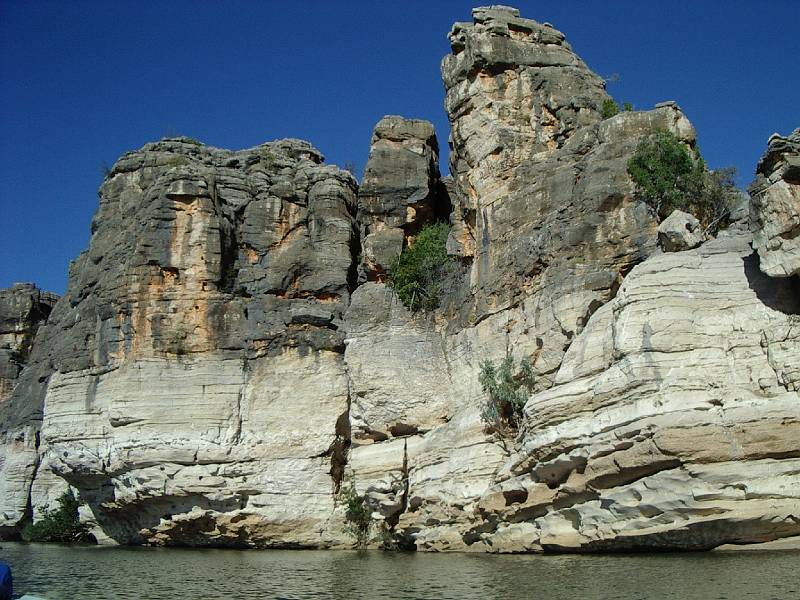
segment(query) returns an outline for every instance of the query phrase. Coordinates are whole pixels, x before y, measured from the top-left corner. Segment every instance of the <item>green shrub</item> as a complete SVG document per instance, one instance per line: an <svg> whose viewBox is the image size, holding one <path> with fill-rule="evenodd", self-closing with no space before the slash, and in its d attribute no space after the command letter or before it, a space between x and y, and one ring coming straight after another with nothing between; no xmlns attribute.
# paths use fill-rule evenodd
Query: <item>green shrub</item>
<svg viewBox="0 0 800 600"><path fill-rule="evenodd" d="M602 105L602 118L605 119L611 118L619 113L619 106L613 99L609 98L604 101Z"/></svg>
<svg viewBox="0 0 800 600"><path fill-rule="evenodd" d="M633 105L629 102L625 102L623 105L623 111L628 112L632 112L633 110Z"/></svg>
<svg viewBox="0 0 800 600"><path fill-rule="evenodd" d="M440 299L448 284L457 274L457 262L446 254L446 243L449 233L449 224L442 222L425 225L407 248L390 264L387 280L388 285L392 287L404 305L414 311L421 310L433 310L439 306Z"/></svg>
<svg viewBox="0 0 800 600"><path fill-rule="evenodd" d="M640 141L628 163L627 170L636 185L641 198L653 208L659 218L665 218L674 210L678 209L694 214L709 233L727 225L732 207L738 195L733 179L734 170L730 168L708 173L704 161L697 150L689 151L684 143L671 131L660 130Z"/></svg>
<svg viewBox="0 0 800 600"><path fill-rule="evenodd" d="M354 476L351 476L341 487L336 500L345 506L345 532L356 538L357 547L360 549L365 549L370 539L370 535L372 527L372 519L369 504L365 496L358 495L356 488Z"/></svg>
<svg viewBox="0 0 800 600"><path fill-rule="evenodd" d="M511 355L507 355L497 367L493 362L486 360L481 363L479 379L483 390L488 396L488 400L482 411L481 416L486 425L496 431L504 432L510 429L517 429L522 420L524 406L533 390L534 380L534 375L531 363L526 360L522 360L519 365L520 373L516 378L513 373L513 359Z"/></svg>
<svg viewBox="0 0 800 600"><path fill-rule="evenodd" d="M44 517L37 522L29 525L22 531L22 536L26 541L43 542L78 543L93 542L94 538L89 532L88 526L80 522L78 512L79 503L70 489L58 498L59 508L54 511L44 511Z"/></svg>

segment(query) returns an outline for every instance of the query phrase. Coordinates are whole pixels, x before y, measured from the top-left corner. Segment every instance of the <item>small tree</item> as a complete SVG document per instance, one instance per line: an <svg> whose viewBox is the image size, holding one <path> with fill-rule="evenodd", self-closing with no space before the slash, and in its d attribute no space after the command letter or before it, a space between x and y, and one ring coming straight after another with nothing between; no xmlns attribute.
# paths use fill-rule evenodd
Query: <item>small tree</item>
<svg viewBox="0 0 800 600"><path fill-rule="evenodd" d="M533 390L534 380L533 368L529 360L521 360L520 365L520 374L516 378L513 373L513 359L511 355L507 355L497 367L493 362L486 360L481 363L479 379L483 390L488 396L487 402L482 411L481 416L486 425L497 431L504 432L518 428L522 420L524 406Z"/></svg>
<svg viewBox="0 0 800 600"><path fill-rule="evenodd" d="M449 233L449 225L443 221L424 226L412 242L389 266L387 282L393 289L404 305L414 311L421 310L433 310L438 307L444 286L450 273L448 268L455 260L447 256L446 243Z"/></svg>
<svg viewBox="0 0 800 600"><path fill-rule="evenodd" d="M58 498L59 508L54 511L45 510L42 519L35 523L29 525L22 531L22 536L26 541L43 542L78 543L83 543L95 541L87 525L80 522L78 510L79 504L70 488Z"/></svg>
<svg viewBox="0 0 800 600"><path fill-rule="evenodd" d="M619 106L613 99L609 98L603 102L602 107L601 114L603 119L607 119L613 117L619 113Z"/></svg>
<svg viewBox="0 0 800 600"><path fill-rule="evenodd" d="M642 199L652 207L660 219L667 217L673 210L678 209L694 214L700 221L707 232L712 233L728 224L730 212L738 194L733 181L734 169L724 169L713 172L708 172L704 161L696 149L689 151L684 143L673 133L667 130L660 130L640 141L628 163L627 170L633 180Z"/></svg>
<svg viewBox="0 0 800 600"><path fill-rule="evenodd" d="M337 497L337 501L343 504L345 508L345 532L356 538L356 544L359 549L366 549L369 540L372 527L372 521L371 512L367 498L358 494L356 490L355 477L351 476L342 486Z"/></svg>

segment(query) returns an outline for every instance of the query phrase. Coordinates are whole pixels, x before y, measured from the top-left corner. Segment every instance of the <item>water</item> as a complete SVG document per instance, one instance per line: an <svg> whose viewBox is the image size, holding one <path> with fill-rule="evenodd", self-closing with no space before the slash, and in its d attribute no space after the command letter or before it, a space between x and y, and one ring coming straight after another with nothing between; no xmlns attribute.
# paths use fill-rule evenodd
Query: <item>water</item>
<svg viewBox="0 0 800 600"><path fill-rule="evenodd" d="M325 551L259 551L101 547L70 547L36 544L2 543L0 559L10 563L14 574L16 598L26 592L50 599L258 599L265 598L308 599L495 599L684 599L694 598L728 600L755 598L760 600L800 598L800 551L585 556L491 555Z"/></svg>

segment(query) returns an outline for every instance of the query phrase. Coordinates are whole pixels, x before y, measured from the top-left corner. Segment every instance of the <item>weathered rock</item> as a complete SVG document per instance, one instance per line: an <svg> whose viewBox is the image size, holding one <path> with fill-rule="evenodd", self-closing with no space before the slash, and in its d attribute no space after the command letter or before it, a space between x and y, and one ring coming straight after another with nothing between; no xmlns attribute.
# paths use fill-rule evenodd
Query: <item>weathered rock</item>
<svg viewBox="0 0 800 600"><path fill-rule="evenodd" d="M705 549L724 543L753 543L797 534L800 529L797 519L800 415L799 372L795 358L800 356L800 298L789 282L776 284L760 274L746 234L732 233L692 251L654 257L632 270L613 301L597 311L565 357L553 388L533 397L526 407L526 426L520 459L509 466L508 476L553 488L555 496L524 520L535 524L543 548L579 550L666 548ZM514 509L497 518L516 520Z"/></svg>
<svg viewBox="0 0 800 600"><path fill-rule="evenodd" d="M43 292L32 284L16 284L9 288L0 289L0 403L10 396L22 368L27 364L35 336L40 324L46 320L58 298L55 294Z"/></svg>
<svg viewBox="0 0 800 600"><path fill-rule="evenodd" d="M786 277L800 274L800 128L787 137L775 134L770 138L767 151L760 161L756 171L756 177L750 188L751 203L750 207L751 225L754 236L754 247L759 254L761 271L773 277Z"/></svg>
<svg viewBox="0 0 800 600"><path fill-rule="evenodd" d="M16 535L16 524L31 511L28 491L35 475L36 459L36 435L37 423L26 423L12 430L12 422L17 422L20 417L25 418L11 401L11 395L17 385L20 373L29 361L37 331L47 318L58 298L55 294L41 291L32 284L17 284L9 288L0 290L0 443L0 518L0 537ZM26 386L25 391L32 391Z"/></svg>
<svg viewBox="0 0 800 600"><path fill-rule="evenodd" d="M595 309L612 298L621 279L634 266L656 250L657 222L651 210L635 197L633 185L627 173L627 162L640 139L659 129L669 129L690 146L695 143L694 128L674 104L646 112L626 112L602 121L601 105L607 98L603 81L573 54L563 35L551 27L520 18L514 9L494 7L474 10L474 24L456 24L450 35L453 54L444 58L441 68L447 91L446 105L451 124L451 172L454 177L451 252L472 259L467 295L451 304L451 330L478 322L490 315L505 311L510 328L515 332L515 352L532 360L540 388L550 385L564 352Z"/></svg>
<svg viewBox="0 0 800 600"><path fill-rule="evenodd" d="M439 179L438 146L433 126L429 121L410 120L397 116L385 116L376 125L372 138L369 157L359 191L358 219L362 243L361 280L384 280L390 262L400 254L407 237L415 234L424 224L446 216L450 210L446 192Z"/></svg>
<svg viewBox="0 0 800 600"><path fill-rule="evenodd" d="M658 226L658 236L659 244L664 251L669 252L676 252L694 248L700 245L705 239L701 226L697 218L690 214L679 210L675 210Z"/></svg>
<svg viewBox="0 0 800 600"><path fill-rule="evenodd" d="M431 124L389 116L378 124L356 210L355 182L347 173L322 165L319 153L303 141L286 140L235 153L206 147L184 138L158 142L120 159L104 183L91 246L73 265L67 294L40 330L29 361L3 410L2 513L8 528L51 503L67 484L79 490L83 516L111 540L133 543L276 547L337 547L351 544L336 495L341 479L351 476L388 539L423 550L516 552L707 548L799 536L800 333L797 279L764 277L741 222L697 248L665 254L658 252L656 216L635 197L625 165L641 137L669 128L691 147L695 131L674 102L601 120L604 85L571 51L562 34L502 6L475 10L473 24L456 24L443 68L452 133L451 178L440 181ZM387 261L446 203L442 187L453 201L448 251L469 266L468 282L435 313L408 312L382 281ZM481 362L531 358L538 377L517 439L488 432L480 416L487 399L479 380Z"/></svg>
<svg viewBox="0 0 800 600"><path fill-rule="evenodd" d="M444 353L442 337L431 325L425 315L414 315L399 302L393 292L383 284L368 282L355 291L345 321L347 333L345 358L348 370L351 391L350 424L354 441L365 438L380 440L427 431L450 420L458 405L458 400L451 395L452 386Z"/></svg>
<svg viewBox="0 0 800 600"><path fill-rule="evenodd" d="M670 549L706 549L727 543L747 544L799 535L797 516L800 464L800 372L796 358L800 355L800 300L790 280L779 284L759 273L748 234L738 230L690 251L654 256L627 275L615 299L595 312L569 349L550 389L533 395L526 407L526 424L519 446L486 436L478 415L482 395L475 379L476 365L461 364L467 347L475 358L474 340L504 340L503 333L481 323L482 332L468 328L445 344L453 389L463 400L450 422L421 435L353 449L351 465L367 493L394 491L404 499L406 510L397 517L396 533L413 538L418 549L505 552ZM495 357L499 349L485 348Z"/></svg>
<svg viewBox="0 0 800 600"><path fill-rule="evenodd" d="M639 140L658 129L670 129L691 147L695 131L673 101L650 112L624 113L603 121L587 106L586 121L532 152L536 131L545 131L531 108L503 105L503 118L489 118L483 94L501 83L506 49L517 15L505 9L476 10L476 25L455 25L454 55L443 63L449 106L469 106L452 111L453 232L447 246L452 255L473 258L470 296L449 308L450 321L427 319L442 335L442 357L419 326L364 288L358 290L348 313L348 370L353 373L360 411L422 419L427 395L417 379L419 355L431 374L430 390L444 380L454 401L447 410L447 421L426 431L403 430L403 440L384 432L351 449L349 465L362 491L397 536L412 540L418 549L508 552L658 548L701 549L729 542L752 543L798 534L792 511L797 505L797 381L796 293L791 284L774 286L755 269L747 234L737 230L695 250L655 257L656 219L635 197L625 167ZM530 399L521 445L486 434L479 414L485 398L477 379L481 359L498 360L507 353L536 360L539 392ZM482 144L503 136L524 138L481 156ZM375 348L396 348L367 379ZM602 87L572 92L603 101ZM707 436L723 436L724 443L707 453ZM383 381L384 371L398 376Z"/></svg>
<svg viewBox="0 0 800 600"><path fill-rule="evenodd" d="M76 488L104 533L119 542L284 546L320 545L320 533L333 514L332 448L342 443L340 417L348 411L348 387L342 359L344 335L339 329L355 269L350 249L355 237L355 181L348 173L322 164L322 156L304 141L284 140L237 152L214 149L180 137L155 143L120 158L103 183L90 247L72 266L68 291L40 332L30 363L12 397L4 424L6 457L3 479L19 491L14 510L4 511L9 527L21 520L33 472L52 473ZM51 485L38 485L30 495L38 503L52 501ZM39 455L35 446L44 408Z"/></svg>

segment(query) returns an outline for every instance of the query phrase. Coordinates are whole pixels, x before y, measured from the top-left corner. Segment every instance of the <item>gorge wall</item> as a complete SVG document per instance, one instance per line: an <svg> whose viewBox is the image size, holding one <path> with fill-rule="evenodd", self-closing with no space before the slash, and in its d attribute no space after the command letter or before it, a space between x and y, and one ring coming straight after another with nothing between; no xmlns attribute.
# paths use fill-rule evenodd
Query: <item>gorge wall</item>
<svg viewBox="0 0 800 600"><path fill-rule="evenodd" d="M799 133L771 139L751 191L750 214L740 210L730 227L694 249L667 253L659 245L659 221L635 190L625 169L639 140L665 128L693 148L695 129L674 103L603 119L604 83L572 51L563 34L503 6L473 10L473 22L455 24L442 68L451 133L450 177L440 178L437 139L430 123L386 116L376 127L361 185L304 141L283 140L236 152L211 148L188 138L163 139L120 157L101 186L90 246L71 266L67 293L49 310L6 311L13 303L0 296L4 359L46 316L24 361L0 363L3 395L0 405L0 532L11 537L70 486L79 493L83 517L101 540L130 543L273 547L343 547L352 545L337 494L346 480L368 499L388 543L416 549L505 552L706 549L729 543L748 544L800 535L800 305L796 237L800 222ZM458 260L460 278L434 312L409 312L385 283L388 265L424 224L450 216L449 254ZM517 437L490 432L481 419L480 363L509 356L531 361L536 378Z"/></svg>

